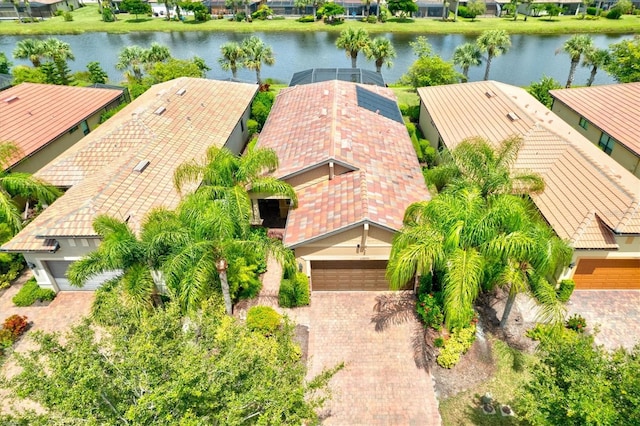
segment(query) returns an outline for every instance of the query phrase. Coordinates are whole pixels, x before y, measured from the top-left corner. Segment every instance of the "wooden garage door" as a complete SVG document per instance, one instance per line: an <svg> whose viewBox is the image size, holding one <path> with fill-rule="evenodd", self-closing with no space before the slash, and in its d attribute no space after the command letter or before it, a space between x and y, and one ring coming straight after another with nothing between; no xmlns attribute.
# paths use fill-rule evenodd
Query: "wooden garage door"
<svg viewBox="0 0 640 426"><path fill-rule="evenodd" d="M576 271L573 278L576 284L576 289L640 289L640 259L581 259L578 263Z"/></svg>
<svg viewBox="0 0 640 426"><path fill-rule="evenodd" d="M372 291L389 290L389 284L385 277L387 261L311 261L312 290L317 291Z"/></svg>

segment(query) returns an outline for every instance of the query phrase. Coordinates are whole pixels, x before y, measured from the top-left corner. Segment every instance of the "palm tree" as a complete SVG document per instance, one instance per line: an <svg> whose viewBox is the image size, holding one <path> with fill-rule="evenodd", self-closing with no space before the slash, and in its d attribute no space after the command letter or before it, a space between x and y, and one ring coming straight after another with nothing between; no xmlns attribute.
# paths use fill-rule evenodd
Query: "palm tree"
<svg viewBox="0 0 640 426"><path fill-rule="evenodd" d="M171 53L168 47L155 42L147 49L145 49L143 56L143 62L146 66L150 66L156 63L161 62L165 62L171 58Z"/></svg>
<svg viewBox="0 0 640 426"><path fill-rule="evenodd" d="M125 71L125 76L128 78L132 78L138 81L142 80L143 73L142 68L144 61L145 51L142 47L135 45L125 47L119 52L118 61L115 66L117 70Z"/></svg>
<svg viewBox="0 0 640 426"><path fill-rule="evenodd" d="M497 194L533 194L542 192L545 186L543 178L538 173L515 172L513 167L522 146L522 139L517 137L510 137L501 142L494 148L490 142L481 138L477 137L465 140L450 151L442 151L440 165L429 170L424 174L427 181L435 185L439 190L449 186L455 187L472 184L478 187L482 196L486 197Z"/></svg>
<svg viewBox="0 0 640 426"><path fill-rule="evenodd" d="M17 59L29 59L34 67L40 67L42 58L44 57L45 50L44 47L44 42L41 40L33 39L27 38L29 39L24 39L18 42L13 52L13 56Z"/></svg>
<svg viewBox="0 0 640 426"><path fill-rule="evenodd" d="M273 65L275 62L275 58L271 47L265 44L262 40L254 36L244 39L242 43L242 48L245 54L244 66L249 69L255 70L258 84L262 84L261 77L261 69L262 63L269 65Z"/></svg>
<svg viewBox="0 0 640 426"><path fill-rule="evenodd" d="M592 36L581 34L579 35L574 35L565 42L562 48L557 50L556 53L565 52L570 56L571 62L569 73L566 85L566 88L570 88L572 84L577 66L580 62L582 55L587 53L593 49L593 41Z"/></svg>
<svg viewBox="0 0 640 426"><path fill-rule="evenodd" d="M76 59L69 44L58 39L54 38L49 38L43 42L44 55L43 56L50 59L56 67L60 84L64 85L68 85L70 81L69 71L67 65L67 61Z"/></svg>
<svg viewBox="0 0 640 426"><path fill-rule="evenodd" d="M611 54L608 49L603 49L596 48L588 50L585 54L582 64L585 67L592 66L590 76L587 82L587 87L592 85L599 67L600 68L606 67L611 61Z"/></svg>
<svg viewBox="0 0 640 426"><path fill-rule="evenodd" d="M17 233L22 227L22 220L18 205L13 198L18 197L29 200L36 200L45 204L51 204L61 193L57 188L29 174L7 171L6 169L12 164L14 159L20 154L20 150L15 144L8 142L0 142L0 218L6 222L12 231Z"/></svg>
<svg viewBox="0 0 640 426"><path fill-rule="evenodd" d="M22 23L23 22L19 12L18 6L19 7L20 0L7 0L10 1L12 5L17 18L20 23Z"/></svg>
<svg viewBox="0 0 640 426"><path fill-rule="evenodd" d="M352 68L357 68L357 58L359 52L369 45L370 39L367 30L360 28L356 29L348 28L341 32L336 42L337 47L345 50L347 57L351 57Z"/></svg>
<svg viewBox="0 0 640 426"><path fill-rule="evenodd" d="M222 56L218 61L222 68L222 69L226 71L231 70L233 79L237 79L237 73L238 67L243 65L243 62L245 58L245 52L240 44L236 42L227 42L220 47L221 52Z"/></svg>
<svg viewBox="0 0 640 426"><path fill-rule="evenodd" d="M510 35L504 30L486 30L478 37L477 42L478 46L482 52L487 52L486 65L484 80L488 80L490 71L491 63L493 58L507 52L511 44Z"/></svg>
<svg viewBox="0 0 640 426"><path fill-rule="evenodd" d="M471 43L466 43L457 47L456 48L453 55L453 63L458 66L462 67L463 72L464 82L468 81L468 73L470 66L479 66L482 62L482 53L477 44Z"/></svg>
<svg viewBox="0 0 640 426"><path fill-rule="evenodd" d="M383 37L377 37L364 47L364 51L367 58L371 60L375 60L376 70L377 73L381 73L382 64L386 64L390 68L394 63L390 60L396 57L396 53L391 41Z"/></svg>
<svg viewBox="0 0 640 426"><path fill-rule="evenodd" d="M149 255L149 251L144 241L137 238L126 222L114 218L107 215L99 215L93 222L94 229L101 238L101 242L98 248L81 259L71 264L67 273L67 277L72 285L82 287L93 276L102 273L120 271L119 277L126 293L138 308L149 308L162 305L157 285L153 277L153 263L154 257Z"/></svg>

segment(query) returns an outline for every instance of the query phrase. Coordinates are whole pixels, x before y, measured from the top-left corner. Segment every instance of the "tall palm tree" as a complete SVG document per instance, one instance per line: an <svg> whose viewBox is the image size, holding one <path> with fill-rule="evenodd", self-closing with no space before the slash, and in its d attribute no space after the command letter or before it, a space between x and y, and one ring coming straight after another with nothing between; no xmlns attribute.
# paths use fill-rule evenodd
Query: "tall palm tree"
<svg viewBox="0 0 640 426"><path fill-rule="evenodd" d="M76 59L69 44L58 39L54 38L49 38L43 42L44 57L51 59L57 70L59 84L68 85L70 81L70 76L67 61Z"/></svg>
<svg viewBox="0 0 640 426"><path fill-rule="evenodd" d="M347 57L351 57L352 68L357 68L357 58L359 52L369 45L370 41L369 35L366 30L361 28L356 29L348 28L341 32L336 42L337 47L345 50Z"/></svg>
<svg viewBox="0 0 640 426"><path fill-rule="evenodd" d="M425 174L425 178L440 190L447 186L464 186L470 183L478 187L481 193L485 197L496 194L533 194L542 192L545 186L543 178L539 174L514 171L513 167L522 146L522 139L517 137L511 137L501 141L495 149L489 141L477 137L468 139L460 143L452 150L442 151L440 165L429 170Z"/></svg>
<svg viewBox="0 0 640 426"><path fill-rule="evenodd" d="M221 52L222 56L218 61L222 69L226 71L231 70L233 79L237 79L237 73L238 67L244 66L243 65L245 57L245 51L239 43L235 42L227 42L220 47Z"/></svg>
<svg viewBox="0 0 640 426"><path fill-rule="evenodd" d="M573 82L576 69L583 55L586 54L593 49L593 40L591 36L583 34L574 35L565 42L562 48L557 50L556 53L565 52L570 56L571 63L568 77L566 85L566 88L570 88Z"/></svg>
<svg viewBox="0 0 640 426"><path fill-rule="evenodd" d="M17 18L19 22L19 23L23 23L22 19L20 15L18 7L19 7L20 1L21 0L7 0L10 1L12 5Z"/></svg>
<svg viewBox="0 0 640 426"><path fill-rule="evenodd" d="M453 55L453 63L461 67L463 72L464 82L468 81L468 73L470 66L479 66L482 62L482 53L477 44L471 43L466 43L457 47L456 48Z"/></svg>
<svg viewBox="0 0 640 426"><path fill-rule="evenodd" d="M511 44L510 35L504 30L486 30L478 37L477 42L478 46L482 52L487 52L485 75L484 73L484 80L488 80L489 76L492 59L502 54L507 52Z"/></svg>
<svg viewBox="0 0 640 426"><path fill-rule="evenodd" d="M61 193L57 188L29 174L25 173L11 172L6 170L12 163L16 156L20 154L19 148L14 144L10 142L0 142L0 218L5 221L13 232L18 232L22 227L22 220L18 205L15 201L15 197L20 197L29 200L35 200L45 204L51 204Z"/></svg>
<svg viewBox="0 0 640 426"><path fill-rule="evenodd" d="M390 60L396 57L396 53L393 44L387 38L381 37L377 37L364 47L364 51L367 58L371 60L375 60L376 70L377 73L381 73L382 65L386 64L390 68L394 63Z"/></svg>
<svg viewBox="0 0 640 426"><path fill-rule="evenodd" d="M155 42L147 49L145 49L143 56L143 62L146 66L150 66L156 63L161 62L165 62L171 58L171 54L170 49L166 46Z"/></svg>
<svg viewBox="0 0 640 426"><path fill-rule="evenodd" d="M22 40L17 43L16 47L13 52L13 56L18 59L29 59L34 67L40 67L42 59L44 58L45 51L44 47L44 43L42 40L34 39L27 38Z"/></svg>
<svg viewBox="0 0 640 426"><path fill-rule="evenodd" d="M242 48L245 54L244 66L247 68L255 71L258 85L262 83L261 78L261 68L263 63L267 65L272 65L275 63L275 59L272 48L264 43L261 39L255 36L251 36L251 37L244 39L242 43Z"/></svg>
<svg viewBox="0 0 640 426"><path fill-rule="evenodd" d="M125 76L128 78L132 78L138 81L142 80L143 74L143 68L145 52L145 48L135 45L125 47L119 52L118 61L115 66L117 70L125 71Z"/></svg>
<svg viewBox="0 0 640 426"><path fill-rule="evenodd" d="M582 66L587 67L591 66L591 70L589 78L587 82L587 87L592 85L598 70L598 69L606 67L611 61L611 54L608 49L603 49L595 48L587 51L584 56Z"/></svg>
<svg viewBox="0 0 640 426"><path fill-rule="evenodd" d="M144 241L138 238L125 222L106 215L99 215L93 222L94 229L101 238L101 242L98 248L81 259L71 264L67 273L67 277L72 285L81 287L93 276L102 273L120 271L119 277L126 293L138 308L148 308L162 304L158 288L153 276L154 257L150 256Z"/></svg>

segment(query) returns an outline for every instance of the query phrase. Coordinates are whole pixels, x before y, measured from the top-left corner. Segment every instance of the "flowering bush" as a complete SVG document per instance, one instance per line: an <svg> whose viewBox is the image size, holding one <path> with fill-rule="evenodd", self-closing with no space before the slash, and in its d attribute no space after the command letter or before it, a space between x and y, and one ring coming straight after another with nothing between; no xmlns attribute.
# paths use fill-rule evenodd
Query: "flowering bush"
<svg viewBox="0 0 640 426"><path fill-rule="evenodd" d="M580 332L584 332L585 329L587 325L586 322L585 318L577 314L575 314L569 318L566 323L566 327L575 331Z"/></svg>

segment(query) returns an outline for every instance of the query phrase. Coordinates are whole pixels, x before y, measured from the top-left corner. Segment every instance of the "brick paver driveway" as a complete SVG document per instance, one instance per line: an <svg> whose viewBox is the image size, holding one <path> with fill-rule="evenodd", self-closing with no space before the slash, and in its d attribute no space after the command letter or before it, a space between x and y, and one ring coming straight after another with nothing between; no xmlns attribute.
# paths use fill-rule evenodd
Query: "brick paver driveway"
<svg viewBox="0 0 640 426"><path fill-rule="evenodd" d="M416 365L421 359L419 355L414 356L414 338L421 329L412 314L414 302L409 294L382 292L313 292L309 315L309 374L313 375L344 360L346 366L331 381L333 397L322 414L325 425L439 425L440 421L431 375ZM380 301L392 301L382 306L391 307L388 311L379 312Z"/></svg>
<svg viewBox="0 0 640 426"><path fill-rule="evenodd" d="M630 350L636 343L640 343L640 303L640 290L577 290L572 293L568 306L569 315L576 313L581 315L586 319L588 329L593 330L594 326L598 326L600 330L595 339L596 343L604 345L608 349L612 350L622 346Z"/></svg>

